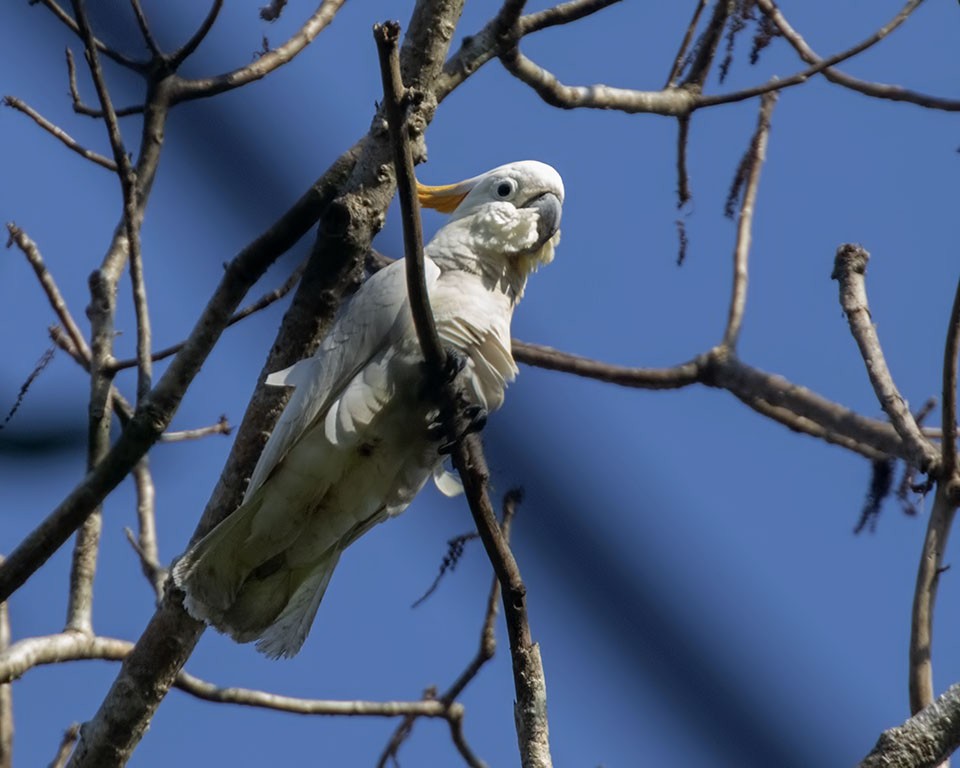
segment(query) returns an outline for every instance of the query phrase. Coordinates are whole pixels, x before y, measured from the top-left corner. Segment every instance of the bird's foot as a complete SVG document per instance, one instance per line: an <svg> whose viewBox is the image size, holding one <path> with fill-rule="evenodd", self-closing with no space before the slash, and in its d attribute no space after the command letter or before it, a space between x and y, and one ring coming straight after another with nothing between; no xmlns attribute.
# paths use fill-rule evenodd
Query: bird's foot
<svg viewBox="0 0 960 768"><path fill-rule="evenodd" d="M488 416L488 410L479 405L472 404L464 407L461 412L462 417L457 425L456 437L452 440L443 440L448 436L446 424L440 416L428 426L428 434L435 440L442 441L437 451L442 455L450 454L457 442L470 434L479 433L485 427Z"/></svg>

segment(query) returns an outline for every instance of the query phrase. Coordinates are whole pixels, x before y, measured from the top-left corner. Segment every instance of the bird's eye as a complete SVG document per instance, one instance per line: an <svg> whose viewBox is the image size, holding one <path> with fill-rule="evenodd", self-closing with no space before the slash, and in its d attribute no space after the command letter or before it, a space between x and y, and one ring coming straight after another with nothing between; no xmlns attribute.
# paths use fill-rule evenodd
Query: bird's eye
<svg viewBox="0 0 960 768"><path fill-rule="evenodd" d="M496 194L499 199L509 199L516 192L517 186L516 182L511 179L504 179L499 182L496 187Z"/></svg>

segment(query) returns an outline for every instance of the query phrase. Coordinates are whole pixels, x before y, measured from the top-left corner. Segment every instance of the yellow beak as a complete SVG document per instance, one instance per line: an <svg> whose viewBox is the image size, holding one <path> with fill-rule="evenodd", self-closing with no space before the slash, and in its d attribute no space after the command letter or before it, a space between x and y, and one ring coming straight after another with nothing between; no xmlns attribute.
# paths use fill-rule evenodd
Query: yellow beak
<svg viewBox="0 0 960 768"><path fill-rule="evenodd" d="M443 213L453 213L472 188L467 181L454 184L437 186L423 185L417 181L417 194L421 206L439 211Z"/></svg>

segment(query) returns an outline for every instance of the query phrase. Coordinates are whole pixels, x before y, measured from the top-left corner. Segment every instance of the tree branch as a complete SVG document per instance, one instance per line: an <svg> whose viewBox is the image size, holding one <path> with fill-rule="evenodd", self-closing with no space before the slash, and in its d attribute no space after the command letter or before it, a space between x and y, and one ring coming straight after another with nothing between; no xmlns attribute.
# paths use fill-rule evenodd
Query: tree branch
<svg viewBox="0 0 960 768"><path fill-rule="evenodd" d="M349 153L343 157L272 226L237 255L228 265L220 282L184 345L106 456L42 523L21 542L0 567L0 600L6 599L66 541L88 515L127 474L165 430L190 384L215 344L237 306L251 286L279 256L301 238L336 192L337 186L352 166L353 156Z"/></svg>
<svg viewBox="0 0 960 768"><path fill-rule="evenodd" d="M188 430L172 432L166 432L161 435L160 442L176 442L200 439L213 435L230 435L233 430L225 415L221 415L217 423L209 426Z"/></svg>
<svg viewBox="0 0 960 768"><path fill-rule="evenodd" d="M847 318L851 331L866 365L868 375L880 404L908 448L910 455L909 462L927 474L935 474L939 471L940 461L939 453L922 434L905 400L896 388L884 357L869 310L865 287L865 275L869 253L859 245L845 244L837 250L832 278L838 280L841 306Z"/></svg>
<svg viewBox="0 0 960 768"><path fill-rule="evenodd" d="M0 688L0 768L13 768L13 744L14 730L13 707L13 695L12 686L8 683L1 683ZM0 656L6 652L10 645L11 639L8 604L3 601L0 605Z"/></svg>
<svg viewBox="0 0 960 768"><path fill-rule="evenodd" d="M822 70L823 76L831 82L875 98L912 103L922 107L947 111L960 111L960 101L916 92L894 85L864 81L828 66ZM808 46L803 38L790 25L772 0L756 0L756 4L794 48L803 60L813 65L819 65L824 61ZM883 38L904 21L924 0L910 0L895 18L875 34L878 40Z"/></svg>
<svg viewBox="0 0 960 768"><path fill-rule="evenodd" d="M86 159L113 172L118 171L115 162L106 157L83 146L61 128L45 118L20 99L8 95L3 98L4 104L30 117L35 123L55 137L70 149Z"/></svg>
<svg viewBox="0 0 960 768"><path fill-rule="evenodd" d="M323 224L304 276L282 324L224 470L193 537L199 537L236 508L264 441L285 403L284 394L262 385L266 374L289 365L311 353L327 328L345 292L360 280L364 260L394 191L391 177L382 170L391 155L379 119L369 134L337 162L325 178L331 197L322 201ZM188 658L204 627L184 614L179 593L168 589L167 595L127 660L93 720L87 726L70 765L76 768L106 768L126 763L176 674ZM401 65L411 69L411 82L420 82L424 92L431 95L462 8L462 0L419 0L412 15L406 40L415 42L401 51ZM183 366L201 349L204 358L239 301L224 302L219 290L214 299L218 306L215 317L205 313L198 327L203 326L202 339L191 337L154 389L155 394L165 383L196 373L192 366L186 371ZM249 276L254 267L258 278L260 262L256 260L228 269L225 279ZM424 126L432 119L436 101L427 97L415 113ZM0 595L5 576L0 568ZM148 437L155 439L156 429Z"/></svg>
<svg viewBox="0 0 960 768"><path fill-rule="evenodd" d="M233 314L225 327L229 327L269 306L285 296L294 288L302 276L306 265L306 261L299 264L283 284L277 288L265 294L249 305ZM151 360L155 362L172 356L181 350L185 342L181 341L151 354ZM113 372L137 366L137 358L115 360L111 365Z"/></svg>
<svg viewBox="0 0 960 768"><path fill-rule="evenodd" d="M193 54L206 37L214 24L223 6L223 0L214 0L207 15L191 38L179 49L169 56L169 62L172 69L177 69L189 56Z"/></svg>
<svg viewBox="0 0 960 768"><path fill-rule="evenodd" d="M733 273L731 295L727 322L722 344L732 350L736 349L745 309L748 283L748 260L751 243L751 228L759 183L760 171L766 157L766 149L770 126L770 118L777 99L776 93L768 93L763 96L756 130L741 166L744 170L746 184L741 205L733 261Z"/></svg>
<svg viewBox="0 0 960 768"><path fill-rule="evenodd" d="M280 46L264 54L248 65L220 75L204 78L179 80L171 103L209 97L243 86L260 79L280 67L290 62L310 44L330 23L343 4L344 0L322 0L316 11L312 14L296 33Z"/></svg>
<svg viewBox="0 0 960 768"><path fill-rule="evenodd" d="M447 426L448 435L454 442L452 458L461 478L474 521L502 588L504 609L508 627L516 693L515 715L522 765L526 768L548 768L552 764L549 747L545 679L537 645L533 642L526 607L526 588L513 555L497 523L487 491L488 472L480 443L475 434L457 438L464 433L457 422L463 419L454 383L441 387L441 394L450 415ZM395 48L400 26L388 23L374 27L381 61L386 111L389 118L404 229L409 298L421 349L435 382L444 382L443 363L446 357L434 327L424 283L422 241L414 182L412 154L399 98L404 92L395 61ZM516 3L518 13L523 3Z"/></svg>
<svg viewBox="0 0 960 768"><path fill-rule="evenodd" d="M957 471L957 452L956 443L957 421L957 385L958 349L960 345L960 281L958 281L951 312L945 344L942 378L942 434L952 436L943 440L942 448L943 474L944 478L953 478Z"/></svg>
<svg viewBox="0 0 960 768"><path fill-rule="evenodd" d="M900 725L883 732L872 751L859 763L858 768L933 768L941 764L960 744L960 684L955 684L932 704Z"/></svg>
<svg viewBox="0 0 960 768"><path fill-rule="evenodd" d="M7 247L15 243L27 259L36 274L41 286L45 293L51 306L67 334L79 353L89 360L90 351L85 338L76 323L51 273L47 268L37 245L28 235L14 223L10 221L7 225L9 236Z"/></svg>
<svg viewBox="0 0 960 768"><path fill-rule="evenodd" d="M950 530L958 506L950 500L947 490L948 483L939 482L937 488L920 559L912 609L909 661L909 692L911 713L915 715L934 701L932 662L933 614L940 574L943 569L943 558Z"/></svg>
<svg viewBox="0 0 960 768"><path fill-rule="evenodd" d="M98 39L92 38L97 51L108 57L116 63L128 69L142 73L146 71L149 63L134 60L127 57L111 48ZM44 6L49 10L66 26L75 34L82 39L83 35L77 22L54 0L36 0L36 2Z"/></svg>

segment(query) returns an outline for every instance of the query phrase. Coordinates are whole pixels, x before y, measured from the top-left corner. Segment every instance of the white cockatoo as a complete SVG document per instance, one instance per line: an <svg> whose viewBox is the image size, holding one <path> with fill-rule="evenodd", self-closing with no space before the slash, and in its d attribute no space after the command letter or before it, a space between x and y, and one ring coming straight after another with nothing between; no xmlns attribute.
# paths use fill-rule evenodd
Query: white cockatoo
<svg viewBox="0 0 960 768"><path fill-rule="evenodd" d="M270 657L293 656L301 648L342 551L376 524L403 511L431 476L448 496L460 491L459 482L442 468L441 431L431 427L439 411L423 385L423 360L408 302L402 259L371 276L344 306L315 355L266 378L269 385L293 387L293 393L254 470L241 506L176 561L172 574L188 612L241 642L259 640L256 648ZM505 387L519 372L511 354L510 319L530 273L554 258L564 193L561 177L551 166L534 160L508 164L457 184L438 187L417 185L420 204L452 215L425 248L425 273L430 303L442 344L464 363L459 375L469 401L479 411L492 411L502 404Z"/></svg>

